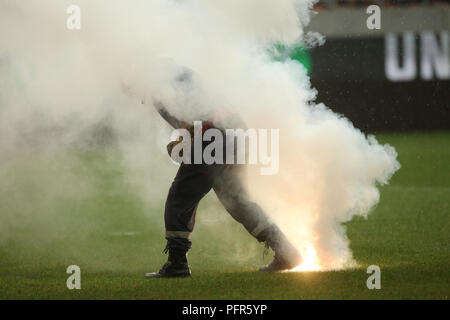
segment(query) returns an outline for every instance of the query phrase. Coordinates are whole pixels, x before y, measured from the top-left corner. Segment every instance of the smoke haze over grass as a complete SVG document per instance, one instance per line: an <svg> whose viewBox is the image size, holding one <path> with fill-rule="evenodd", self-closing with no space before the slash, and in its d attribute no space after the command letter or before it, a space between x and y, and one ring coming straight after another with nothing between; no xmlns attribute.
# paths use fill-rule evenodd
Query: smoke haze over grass
<svg viewBox="0 0 450 320"><path fill-rule="evenodd" d="M82 30L69 31L66 27L68 1L21 1L3 0L0 5L0 159L3 165L0 186L6 196L0 218L3 243L15 237L24 223L36 222L34 242L47 237L53 240L65 233L91 227L100 231L109 218L99 221L89 219L89 205L104 186L86 169L85 161L72 156L75 150L95 149L98 142L114 145L106 153L118 155L121 187L140 199L149 223L161 225L162 213L149 209L162 203L176 168L164 153L170 131L150 105L151 97L161 98L175 115L187 120L199 119L225 107L239 114L250 128L280 128L280 172L273 176L261 176L253 169L249 177L250 191L304 254L308 245L314 246L323 269L341 268L354 263L342 223L357 215L366 216L379 200L378 185L387 183L399 166L394 148L377 144L374 137L367 138L347 120L314 101L316 93L310 85L306 70L297 62L289 60L274 62L267 52L275 43L292 44L305 41L303 26L309 23L313 1L239 0L132 1L78 1L82 16ZM185 91L174 90L173 80L181 66L193 70L195 82Z"/></svg>

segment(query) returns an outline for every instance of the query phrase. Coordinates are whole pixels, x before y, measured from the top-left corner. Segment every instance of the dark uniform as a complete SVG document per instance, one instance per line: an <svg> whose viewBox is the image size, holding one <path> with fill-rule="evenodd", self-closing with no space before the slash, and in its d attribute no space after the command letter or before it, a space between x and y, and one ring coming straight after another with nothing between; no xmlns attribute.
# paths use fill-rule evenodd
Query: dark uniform
<svg viewBox="0 0 450 320"><path fill-rule="evenodd" d="M260 242L264 242L274 250L275 257L272 263L259 269L263 271L276 271L288 269L297 266L300 262L301 258L299 253L289 242L281 231L270 220L268 216L259 205L252 201L244 184L246 169L246 164L206 164L203 160L201 164L194 164L194 147L192 143L190 164L182 162L169 190L165 206L165 221L167 245L165 251L169 253L168 262L157 272L146 273L146 277L181 277L190 276L191 272L187 259L187 252L191 246L190 236L194 228L196 212L200 200L213 188L218 198L230 215ZM181 121L170 114L161 102L154 101L155 106L162 117L175 128L192 128L192 124ZM178 83L186 84L191 81L189 72L184 72L176 79ZM223 129L211 122L206 122L202 129L202 133L213 128L221 130L225 134ZM244 129L236 118L234 129L240 128ZM226 142L223 146L224 163L226 158ZM208 144L213 142L202 142L202 151ZM223 142L228 141L223 135ZM171 154L171 148L168 148L169 154ZM173 142L168 145L173 147Z"/></svg>
<svg viewBox="0 0 450 320"><path fill-rule="evenodd" d="M199 201L213 188L218 198L228 212L233 218L244 226L246 230L258 239L259 233L270 225L270 219L260 206L251 200L247 190L243 182L246 175L246 164L184 164L182 163L170 188L165 207L165 215L166 237L168 241L168 247L179 246L184 246L190 249L191 243L189 239L194 227L196 211ZM204 144L204 148L208 144Z"/></svg>

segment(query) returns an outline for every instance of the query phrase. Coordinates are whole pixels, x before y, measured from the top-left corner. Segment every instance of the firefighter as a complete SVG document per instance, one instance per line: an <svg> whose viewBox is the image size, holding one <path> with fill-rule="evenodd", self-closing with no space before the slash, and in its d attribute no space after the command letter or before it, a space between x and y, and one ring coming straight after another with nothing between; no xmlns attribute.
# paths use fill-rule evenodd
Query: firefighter
<svg viewBox="0 0 450 320"><path fill-rule="evenodd" d="M194 227L197 208L200 200L212 189L229 214L260 242L266 243L275 253L274 260L268 265L261 267L259 271L280 271L293 268L301 263L301 255L292 245L281 231L269 218L259 205L252 201L242 181L247 167L243 164L217 164L195 163L191 160L190 163L181 163L177 173L170 187L165 205L165 211L164 215L167 245L164 252L168 254L168 261L156 272L148 273L144 276L151 278L158 277L191 277L191 271L187 257L188 251L191 247L190 237ZM181 128L188 129L191 134L195 134L192 125L178 119L171 115L163 103L154 100L153 104L159 113L172 127L177 129ZM212 129L220 129L213 121L206 121L202 129L202 133ZM190 81L189 74L183 73L177 79L176 83ZM170 143L167 148L170 156L174 146L182 141L182 139ZM206 147L209 142L203 142L202 147Z"/></svg>

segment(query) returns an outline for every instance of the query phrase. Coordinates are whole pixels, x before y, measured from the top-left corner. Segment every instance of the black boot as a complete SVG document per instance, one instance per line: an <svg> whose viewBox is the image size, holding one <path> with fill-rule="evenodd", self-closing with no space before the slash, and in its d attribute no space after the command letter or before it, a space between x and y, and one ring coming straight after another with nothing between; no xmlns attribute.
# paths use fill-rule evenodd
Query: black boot
<svg viewBox="0 0 450 320"><path fill-rule="evenodd" d="M269 264L261 267L259 271L273 272L287 270L291 269L301 264L302 259L301 255L295 247L290 243L286 237L279 228L274 225L259 233L258 240L261 242L265 242L275 253L273 261Z"/></svg>
<svg viewBox="0 0 450 320"><path fill-rule="evenodd" d="M161 267L161 269L155 272L145 274L145 277L150 278L159 278L166 277L164 278L179 277L191 277L191 270L188 263L187 256L187 250L176 248L167 248L166 246L165 253L168 251L169 253L168 261Z"/></svg>

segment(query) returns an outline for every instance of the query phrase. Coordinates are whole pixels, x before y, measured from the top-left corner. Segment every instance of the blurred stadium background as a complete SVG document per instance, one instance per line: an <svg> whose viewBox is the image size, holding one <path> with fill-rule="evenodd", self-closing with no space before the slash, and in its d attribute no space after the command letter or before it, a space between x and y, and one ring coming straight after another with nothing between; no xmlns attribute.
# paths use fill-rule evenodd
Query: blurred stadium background
<svg viewBox="0 0 450 320"><path fill-rule="evenodd" d="M323 102L335 111L345 115L359 128L364 131L432 130L450 128L450 1L446 0L427 0L419 1L411 0L373 1L355 0L351 1L326 0L317 2L315 8L320 14L315 15L307 30L322 33L326 38L325 44L299 54L302 50L297 48L291 56L303 62L310 71L312 84L318 91L318 101ZM381 30L369 30L365 24L369 15L366 10L371 3L381 7Z"/></svg>

